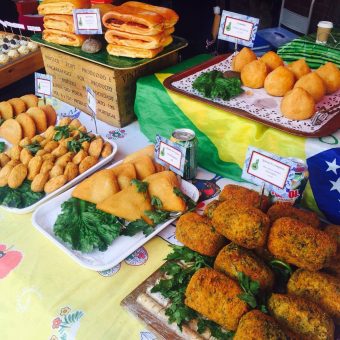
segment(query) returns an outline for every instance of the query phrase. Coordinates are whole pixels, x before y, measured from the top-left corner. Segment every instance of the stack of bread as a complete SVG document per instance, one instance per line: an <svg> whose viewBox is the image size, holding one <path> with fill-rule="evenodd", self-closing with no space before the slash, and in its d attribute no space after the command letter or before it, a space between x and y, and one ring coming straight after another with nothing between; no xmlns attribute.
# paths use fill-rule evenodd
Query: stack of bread
<svg viewBox="0 0 340 340"><path fill-rule="evenodd" d="M289 119L298 120L303 120L311 118L316 111L315 105L322 100L325 95L333 94L340 89L340 71L336 65L330 62L323 65L313 72L309 67L304 59L300 59L285 66L279 55L272 51L268 52L258 59L253 51L248 48L244 48L233 58L232 65L233 70L241 73L241 79L244 86L257 89L263 87L269 95L283 97L281 104L282 115Z"/></svg>
<svg viewBox="0 0 340 340"><path fill-rule="evenodd" d="M167 8L145 4L141 2L129 1L105 14L102 19L103 25L108 29L105 34L105 38L108 43L107 50L110 55L131 57L134 58L152 58L162 51L164 47L170 44L173 40L171 35L174 31L174 26L180 17L172 10Z"/></svg>
<svg viewBox="0 0 340 340"><path fill-rule="evenodd" d="M82 9L91 8L90 0L44 0L38 7L38 13L44 16L44 29L42 34L42 38L47 41L53 43L70 46L81 47L87 36L82 35L78 35L74 33L73 12L74 9Z"/></svg>

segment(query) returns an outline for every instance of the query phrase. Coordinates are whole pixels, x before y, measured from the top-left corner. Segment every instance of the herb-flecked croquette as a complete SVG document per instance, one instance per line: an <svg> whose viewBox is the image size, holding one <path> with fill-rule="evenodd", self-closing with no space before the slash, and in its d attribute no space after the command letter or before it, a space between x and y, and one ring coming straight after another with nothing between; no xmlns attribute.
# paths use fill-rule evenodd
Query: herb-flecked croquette
<svg viewBox="0 0 340 340"><path fill-rule="evenodd" d="M338 225L329 225L323 230L327 233L337 242L337 252L335 256L331 258L329 263L327 266L327 270L328 270L333 274L340 278L340 226Z"/></svg>
<svg viewBox="0 0 340 340"><path fill-rule="evenodd" d="M231 206L227 201L223 202L213 211L212 224L220 234L224 235L228 239L239 245L249 249L252 249L262 247L266 244L267 236L270 224L269 219L261 210L252 207L236 206Z"/></svg>
<svg viewBox="0 0 340 340"><path fill-rule="evenodd" d="M270 316L265 314L258 310L253 310L243 315L240 321L236 332L233 340L288 340L288 338L275 319Z"/></svg>
<svg viewBox="0 0 340 340"><path fill-rule="evenodd" d="M315 272L299 269L293 273L289 280L287 285L288 293L305 298L314 302L321 307L331 316L333 317L336 323L340 323L340 282L337 278L327 274L319 272Z"/></svg>
<svg viewBox="0 0 340 340"><path fill-rule="evenodd" d="M209 202L206 206L204 210L203 215L208 217L211 218L212 218L212 214L213 212L221 202L222 201L216 200L212 200L214 201Z"/></svg>
<svg viewBox="0 0 340 340"><path fill-rule="evenodd" d="M226 239L221 235L217 232L211 223L210 219L193 212L188 212L180 217L176 225L176 236L177 240L183 243L187 247L204 255L211 256L216 256L219 251L226 243Z"/></svg>
<svg viewBox="0 0 340 340"><path fill-rule="evenodd" d="M268 301L268 309L270 313L282 326L287 328L294 332L300 339L317 340L334 340L334 323L330 316L325 312L316 304L313 302L300 297L283 294L272 294Z"/></svg>
<svg viewBox="0 0 340 340"><path fill-rule="evenodd" d="M271 227L268 239L268 249L275 257L304 269L315 271L319 270L326 266L332 256L336 255L337 246L336 241L331 238L326 232L316 229L310 226L305 226L301 227L300 222L294 219L286 217L284 217L275 221Z"/></svg>
<svg viewBox="0 0 340 340"><path fill-rule="evenodd" d="M232 278L237 279L237 273L242 272L253 280L259 282L261 289L269 289L273 286L274 280L274 275L272 271L266 266L264 262L255 255L252 251L239 246L233 243L230 243L221 249L216 258L214 265L214 269L224 273Z"/></svg>
<svg viewBox="0 0 340 340"><path fill-rule="evenodd" d="M209 268L201 268L192 277L186 289L185 297L185 304L209 319L217 323L228 330L236 330L240 319L248 310L247 304L238 298L238 295L242 293L240 286L232 279L219 272Z"/></svg>
<svg viewBox="0 0 340 340"><path fill-rule="evenodd" d="M295 207L290 203L284 202L277 202L268 209L267 214L270 219L271 223L278 219L282 217L288 217L296 219L304 223L316 228L320 227L320 221L317 214L315 212L302 210Z"/></svg>
<svg viewBox="0 0 340 340"><path fill-rule="evenodd" d="M261 203L261 210L266 211L269 206L269 201L267 196L263 195L261 200L261 195L257 192L253 190L237 185L229 184L224 187L219 196L219 200L223 201L227 201L233 204L238 205L244 205L259 208Z"/></svg>

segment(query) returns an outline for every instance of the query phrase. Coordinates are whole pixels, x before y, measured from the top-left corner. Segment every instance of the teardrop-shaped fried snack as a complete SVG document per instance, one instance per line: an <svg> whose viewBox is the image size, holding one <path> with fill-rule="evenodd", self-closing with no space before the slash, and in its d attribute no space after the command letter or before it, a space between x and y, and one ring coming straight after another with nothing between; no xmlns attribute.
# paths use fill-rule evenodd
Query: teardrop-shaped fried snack
<svg viewBox="0 0 340 340"><path fill-rule="evenodd" d="M162 203L162 210L169 211L185 211L186 205L183 199L175 194L174 188L179 188L179 184L176 176L173 172L169 171L165 171L153 174L145 178L144 181L149 182L148 189L151 198L152 196L159 198Z"/></svg>
<svg viewBox="0 0 340 340"><path fill-rule="evenodd" d="M295 80L294 74L287 68L283 66L280 66L274 70L275 71L270 72L266 78L264 83L264 87L267 93L273 96L283 96L289 91L293 88Z"/></svg>
<svg viewBox="0 0 340 340"><path fill-rule="evenodd" d="M335 92L340 89L340 71L338 67L333 63L332 62L328 62L324 65L319 67L320 68L316 70L316 72L322 79L323 80L326 87L326 92L327 94L331 94Z"/></svg>
<svg viewBox="0 0 340 340"><path fill-rule="evenodd" d="M311 72L311 71L308 65L305 60L304 58L297 60L287 65L287 68L294 74L296 79L300 79L303 76Z"/></svg>
<svg viewBox="0 0 340 340"><path fill-rule="evenodd" d="M280 66L282 66L284 65L283 61L280 56L273 51L269 51L263 55L260 59L261 60L264 62L269 69L269 71L272 71Z"/></svg>
<svg viewBox="0 0 340 340"><path fill-rule="evenodd" d="M119 192L109 197L103 201L97 204L97 209L124 219L128 221L134 221L142 218L145 221L150 224L154 223L145 215L145 211L149 211L152 210L152 207L149 196L147 192L138 192L136 185L132 185L127 187Z"/></svg>
<svg viewBox="0 0 340 340"><path fill-rule="evenodd" d="M259 60L254 60L248 64L243 67L241 73L241 78L243 85L248 87L258 89L256 88L261 88L264 86L264 82L268 72L266 64L263 61Z"/></svg>
<svg viewBox="0 0 340 340"><path fill-rule="evenodd" d="M116 175L119 186L121 190L131 185L131 180L137 178L136 170L133 164L129 163L125 164L124 163L116 167L112 168L113 173Z"/></svg>
<svg viewBox="0 0 340 340"><path fill-rule="evenodd" d="M312 72L305 75L298 80L295 84L294 88L302 88L308 92L314 99L315 103L317 103L322 99L326 92L326 87L323 81L320 77L316 72Z"/></svg>
<svg viewBox="0 0 340 340"><path fill-rule="evenodd" d="M232 67L233 71L240 72L245 65L257 59L256 54L250 49L246 47L244 47L240 52L233 57L232 63Z"/></svg>
<svg viewBox="0 0 340 340"><path fill-rule="evenodd" d="M116 177L113 172L109 169L105 169L95 173L86 179L76 186L72 193L72 196L83 200L91 202L96 204L103 201L109 197L110 197L119 191L119 188Z"/></svg>

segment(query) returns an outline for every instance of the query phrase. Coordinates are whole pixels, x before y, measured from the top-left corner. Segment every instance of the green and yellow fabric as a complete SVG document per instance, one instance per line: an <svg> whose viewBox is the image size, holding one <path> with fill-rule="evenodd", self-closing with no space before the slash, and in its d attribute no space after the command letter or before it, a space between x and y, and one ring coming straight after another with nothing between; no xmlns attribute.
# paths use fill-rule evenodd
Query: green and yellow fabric
<svg viewBox="0 0 340 340"><path fill-rule="evenodd" d="M307 138L295 136L247 119L167 90L163 85L163 81L171 75L203 62L210 58L210 55L200 55L156 74L139 79L137 83L137 90L135 104L135 111L139 121L141 130L151 141L155 140L156 133L168 138L172 131L178 128L190 128L194 130L199 140L199 165L204 168L219 175L238 181L242 181L241 174L246 152L249 145L255 146L284 157L293 157L305 160L309 157L306 153L306 144ZM304 205L314 210L319 211L309 184L304 197Z"/></svg>

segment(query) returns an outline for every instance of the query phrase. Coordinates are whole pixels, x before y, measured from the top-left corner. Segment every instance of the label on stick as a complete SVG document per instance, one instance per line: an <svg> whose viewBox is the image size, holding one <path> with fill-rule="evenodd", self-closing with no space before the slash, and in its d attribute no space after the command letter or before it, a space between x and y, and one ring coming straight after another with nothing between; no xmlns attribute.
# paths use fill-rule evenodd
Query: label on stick
<svg viewBox="0 0 340 340"><path fill-rule="evenodd" d="M75 31L76 34L102 34L102 28L99 9L77 9L73 10L73 15Z"/></svg>
<svg viewBox="0 0 340 340"><path fill-rule="evenodd" d="M95 117L96 115L96 96L92 89L88 86L86 86L87 98L87 105L90 109L92 112Z"/></svg>
<svg viewBox="0 0 340 340"><path fill-rule="evenodd" d="M53 89L53 85L52 76L47 74L43 74L35 72L35 94L38 96L46 96L51 97L52 95Z"/></svg>
<svg viewBox="0 0 340 340"><path fill-rule="evenodd" d="M38 26L33 26L27 25L26 28L27 30L35 32L41 32L41 28Z"/></svg>

